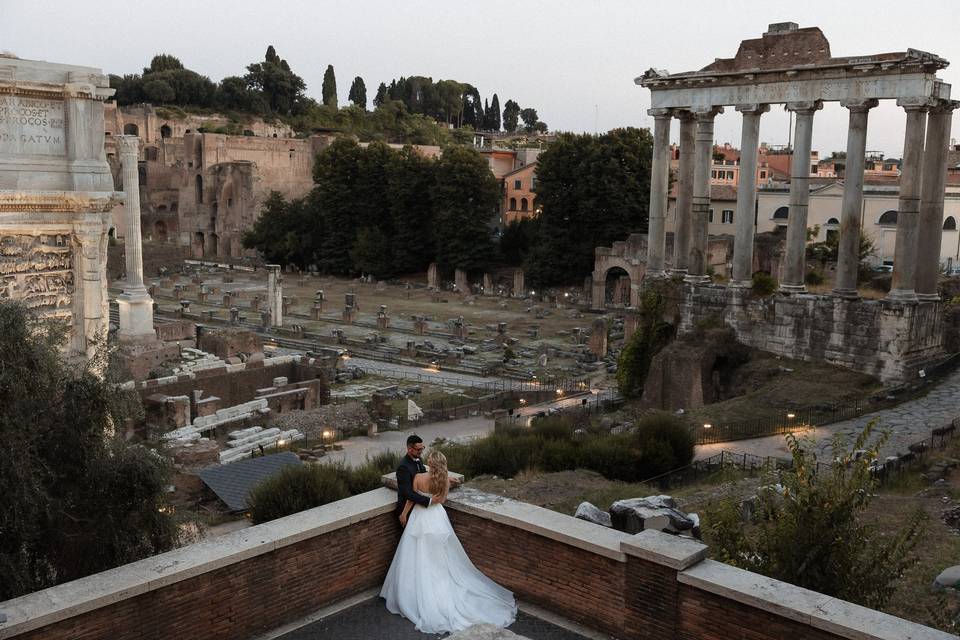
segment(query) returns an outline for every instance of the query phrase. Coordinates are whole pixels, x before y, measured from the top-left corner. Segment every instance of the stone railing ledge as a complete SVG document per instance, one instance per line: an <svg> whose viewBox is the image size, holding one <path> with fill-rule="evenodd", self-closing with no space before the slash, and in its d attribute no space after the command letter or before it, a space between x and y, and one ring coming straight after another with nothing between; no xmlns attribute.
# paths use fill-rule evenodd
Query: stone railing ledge
<svg viewBox="0 0 960 640"><path fill-rule="evenodd" d="M858 605L744 570L717 561L705 560L677 574L679 582L806 625L852 640L956 640L957 636Z"/></svg>
<svg viewBox="0 0 960 640"><path fill-rule="evenodd" d="M381 477L383 483L386 488L396 491L397 489L396 472L391 472L393 473L386 474ZM464 479L464 475L454 472L447 472L450 478L459 483L463 483Z"/></svg>
<svg viewBox="0 0 960 640"><path fill-rule="evenodd" d="M396 501L396 494L386 489L377 489L316 508L210 539L0 603L0 611L7 615L7 623L0 623L0 640L23 633L206 573L321 535L392 510Z"/></svg>
<svg viewBox="0 0 960 640"><path fill-rule="evenodd" d="M681 571L702 561L707 555L708 547L700 541L655 530L646 530L630 537L621 543L620 547L624 554L633 556Z"/></svg>

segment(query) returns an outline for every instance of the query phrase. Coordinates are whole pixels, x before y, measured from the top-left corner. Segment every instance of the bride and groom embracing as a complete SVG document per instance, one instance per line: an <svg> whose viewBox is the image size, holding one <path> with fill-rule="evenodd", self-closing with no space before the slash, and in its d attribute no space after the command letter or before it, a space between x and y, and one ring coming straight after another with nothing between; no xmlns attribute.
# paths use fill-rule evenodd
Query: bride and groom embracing
<svg viewBox="0 0 960 640"><path fill-rule="evenodd" d="M426 458L426 467L421 460L425 447L420 437L412 434L407 440L407 452L397 470L398 499L397 514L404 530L380 594L390 612L404 616L415 624L418 631L425 633L455 632L482 623L506 627L515 621L517 609L512 593L498 585L480 572L469 559L454 531L443 506L451 485L445 456L439 451L432 451Z"/></svg>

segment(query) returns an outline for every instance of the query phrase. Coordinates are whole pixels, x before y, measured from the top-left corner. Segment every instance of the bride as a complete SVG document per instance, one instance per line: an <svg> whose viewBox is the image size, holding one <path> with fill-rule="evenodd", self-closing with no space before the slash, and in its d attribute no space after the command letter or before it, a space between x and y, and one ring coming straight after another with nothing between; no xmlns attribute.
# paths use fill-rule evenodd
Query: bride
<svg viewBox="0 0 960 640"><path fill-rule="evenodd" d="M428 473L415 474L412 487L419 493L434 497L429 507L416 505L408 499L400 517L405 528L380 594L390 612L404 616L415 624L418 631L425 633L438 633L458 631L477 624L485 623L505 627L514 622L517 610L513 594L481 573L471 562L454 532L442 503L449 489L447 461L440 451L432 451L427 457Z"/></svg>

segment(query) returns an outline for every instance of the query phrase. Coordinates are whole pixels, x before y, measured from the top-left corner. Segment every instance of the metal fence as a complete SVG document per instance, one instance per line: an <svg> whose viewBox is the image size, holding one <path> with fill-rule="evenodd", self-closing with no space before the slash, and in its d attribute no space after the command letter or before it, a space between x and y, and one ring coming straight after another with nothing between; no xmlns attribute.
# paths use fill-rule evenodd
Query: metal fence
<svg viewBox="0 0 960 640"><path fill-rule="evenodd" d="M701 445L791 433L857 417L862 414L862 406L859 400L848 405L837 406L826 409L799 410L795 412L785 413L782 417L757 419L726 423L697 425L694 429L696 444Z"/></svg>

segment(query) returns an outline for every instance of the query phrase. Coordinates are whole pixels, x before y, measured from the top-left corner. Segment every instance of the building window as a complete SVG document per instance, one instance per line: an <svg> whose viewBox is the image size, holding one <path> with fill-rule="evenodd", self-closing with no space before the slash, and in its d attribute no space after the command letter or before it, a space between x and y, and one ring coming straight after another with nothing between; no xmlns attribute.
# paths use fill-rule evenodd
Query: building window
<svg viewBox="0 0 960 640"><path fill-rule="evenodd" d="M510 198L509 205L509 210L511 211L515 211L517 206L517 203L516 198Z"/></svg>
<svg viewBox="0 0 960 640"><path fill-rule="evenodd" d="M877 224L884 226L896 226L898 219L898 212L895 210L888 210L880 216Z"/></svg>
<svg viewBox="0 0 960 640"><path fill-rule="evenodd" d="M760 179L766 179L766 171L762 170L761 170L759 175Z"/></svg>
<svg viewBox="0 0 960 640"><path fill-rule="evenodd" d="M517 190L521 189L521 179L520 181L519 179L514 181L514 189L518 189Z"/></svg>
<svg viewBox="0 0 960 640"><path fill-rule="evenodd" d="M528 211L528 202L526 198L521 198L520 204L521 208L521 211Z"/></svg>
<svg viewBox="0 0 960 640"><path fill-rule="evenodd" d="M710 208L708 212L708 221L709 223L713 223L714 219L714 209Z"/></svg>
<svg viewBox="0 0 960 640"><path fill-rule="evenodd" d="M953 231L957 230L957 224L955 218L952 216L948 216L944 221L942 229L945 230Z"/></svg>
<svg viewBox="0 0 960 640"><path fill-rule="evenodd" d="M160 129L161 138L170 138L172 134L172 130L170 126L163 124Z"/></svg>
<svg viewBox="0 0 960 640"><path fill-rule="evenodd" d="M130 123L132 124L125 124L123 130L125 135L138 136L138 125Z"/></svg>
<svg viewBox="0 0 960 640"><path fill-rule="evenodd" d="M711 173L711 178L717 179L717 173L719 173L715 170L712 170Z"/></svg>
<svg viewBox="0 0 960 640"><path fill-rule="evenodd" d="M789 212L789 208L786 206L781 206L773 213L772 219L779 220L781 219L784 220L788 219Z"/></svg>
<svg viewBox="0 0 960 640"><path fill-rule="evenodd" d="M733 218L734 210L722 210L722 218L721 222L724 224L733 224Z"/></svg>
<svg viewBox="0 0 960 640"><path fill-rule="evenodd" d="M196 203L201 204L203 203L203 181L201 176L197 175L195 179L195 199Z"/></svg>

